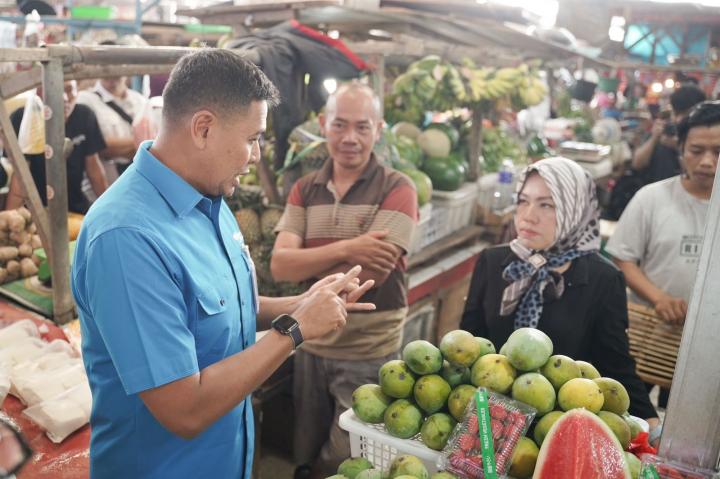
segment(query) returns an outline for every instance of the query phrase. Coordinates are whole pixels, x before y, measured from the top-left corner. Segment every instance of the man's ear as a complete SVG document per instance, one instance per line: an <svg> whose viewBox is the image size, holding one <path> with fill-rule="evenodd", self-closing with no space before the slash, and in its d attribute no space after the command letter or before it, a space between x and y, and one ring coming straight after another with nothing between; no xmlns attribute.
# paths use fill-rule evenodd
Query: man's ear
<svg viewBox="0 0 720 479"><path fill-rule="evenodd" d="M211 129L217 125L217 117L211 112L207 110L200 110L191 116L190 125L190 133L193 143L197 148L202 150L206 148Z"/></svg>

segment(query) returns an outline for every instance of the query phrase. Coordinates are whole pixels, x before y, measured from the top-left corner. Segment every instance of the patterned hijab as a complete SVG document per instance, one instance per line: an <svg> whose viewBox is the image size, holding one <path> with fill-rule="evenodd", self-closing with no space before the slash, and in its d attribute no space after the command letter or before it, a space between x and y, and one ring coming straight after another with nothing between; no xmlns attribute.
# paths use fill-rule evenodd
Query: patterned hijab
<svg viewBox="0 0 720 479"><path fill-rule="evenodd" d="M579 257L597 252L600 247L598 204L594 180L589 173L572 160L560 157L555 157L542 160L527 167L518 180L517 194L521 191L529 174L536 171L549 187L556 209L556 231L555 242L548 250L536 251L530 250L515 239L510 244L511 249L519 258L508 265L503 272L503 278L511 284L504 290L500 314L506 316L515 312L515 329L522 327L537 327L542 311L545 296L555 299L561 297L564 291L563 275L553 270Z"/></svg>

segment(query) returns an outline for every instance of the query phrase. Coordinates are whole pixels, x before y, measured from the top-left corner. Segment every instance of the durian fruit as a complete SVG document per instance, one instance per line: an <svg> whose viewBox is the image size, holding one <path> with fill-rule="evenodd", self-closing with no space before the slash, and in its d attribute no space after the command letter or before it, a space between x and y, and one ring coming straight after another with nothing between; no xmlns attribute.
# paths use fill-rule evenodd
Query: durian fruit
<svg viewBox="0 0 720 479"><path fill-rule="evenodd" d="M258 279L259 282L270 283L274 283L270 270L270 264L273 248L273 244L262 243L251 246L250 250L250 255L255 267Z"/></svg>
<svg viewBox="0 0 720 479"><path fill-rule="evenodd" d="M271 207L264 210L260 217L260 223L262 235L265 240L269 240L274 239L274 230L276 226L283 214L283 210L276 207Z"/></svg>
<svg viewBox="0 0 720 479"><path fill-rule="evenodd" d="M262 239L262 233L259 215L258 215L256 211L250 208L242 208L235 213L236 220L245 240L245 243L249 245L259 243Z"/></svg>

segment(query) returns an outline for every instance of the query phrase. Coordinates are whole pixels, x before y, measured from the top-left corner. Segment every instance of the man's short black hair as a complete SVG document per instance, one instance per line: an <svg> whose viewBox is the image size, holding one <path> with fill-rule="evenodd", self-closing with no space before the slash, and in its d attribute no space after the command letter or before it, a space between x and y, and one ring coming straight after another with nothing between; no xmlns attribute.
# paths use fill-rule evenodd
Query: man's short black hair
<svg viewBox="0 0 720 479"><path fill-rule="evenodd" d="M279 94L277 89L262 71L254 64L229 50L206 48L183 56L174 67L163 92L163 120L171 123L202 109L208 109L221 116L226 116L244 111L254 101L266 101L271 108L279 102Z"/></svg>
<svg viewBox="0 0 720 479"><path fill-rule="evenodd" d="M708 127L716 125L720 125L720 101L705 101L695 106L684 120L680 122L677 128L678 132L678 139L680 147L683 148L688 136L690 129L697 127Z"/></svg>
<svg viewBox="0 0 720 479"><path fill-rule="evenodd" d="M670 102L673 110L676 115L682 115L696 105L706 100L706 95L700 88L694 85L683 85L670 95Z"/></svg>

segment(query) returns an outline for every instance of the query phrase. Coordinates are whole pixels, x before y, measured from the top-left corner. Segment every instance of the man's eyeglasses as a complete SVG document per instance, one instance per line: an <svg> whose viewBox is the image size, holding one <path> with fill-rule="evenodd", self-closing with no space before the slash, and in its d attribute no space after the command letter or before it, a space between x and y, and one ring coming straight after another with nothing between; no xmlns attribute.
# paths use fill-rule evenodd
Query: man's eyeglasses
<svg viewBox="0 0 720 479"><path fill-rule="evenodd" d="M0 418L0 478L5 478L19 471L30 458L33 453L18 431L5 421Z"/></svg>

